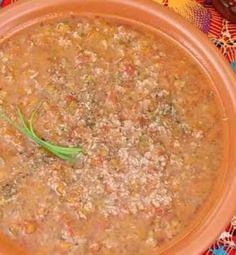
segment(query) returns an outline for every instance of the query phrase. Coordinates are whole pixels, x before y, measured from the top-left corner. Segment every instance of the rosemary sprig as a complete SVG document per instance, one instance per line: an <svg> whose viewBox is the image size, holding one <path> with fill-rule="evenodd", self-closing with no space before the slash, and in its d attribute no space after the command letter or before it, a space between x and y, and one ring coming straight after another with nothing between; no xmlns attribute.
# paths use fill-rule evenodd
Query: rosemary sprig
<svg viewBox="0 0 236 255"><path fill-rule="evenodd" d="M28 121L22 112L19 107L17 107L17 111L19 120L19 124L11 119L4 111L0 110L0 118L4 120L10 125L29 138L33 141L40 146L58 157L63 160L71 162L75 160L76 156L83 153L83 149L80 147L69 147L59 146L44 140L37 135L34 129L34 124L35 118L40 109L41 103L30 115L30 117Z"/></svg>

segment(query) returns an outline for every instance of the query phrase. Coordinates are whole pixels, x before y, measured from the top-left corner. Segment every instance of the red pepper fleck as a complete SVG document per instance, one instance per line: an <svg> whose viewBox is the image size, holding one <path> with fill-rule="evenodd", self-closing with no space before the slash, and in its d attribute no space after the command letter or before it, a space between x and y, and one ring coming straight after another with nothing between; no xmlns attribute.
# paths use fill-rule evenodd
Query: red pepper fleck
<svg viewBox="0 0 236 255"><path fill-rule="evenodd" d="M67 95L65 98L65 100L68 102L66 103L77 102L77 98L75 96L71 95Z"/></svg>
<svg viewBox="0 0 236 255"><path fill-rule="evenodd" d="M103 164L103 160L102 157L99 157L92 159L91 164L93 166L99 166Z"/></svg>
<svg viewBox="0 0 236 255"><path fill-rule="evenodd" d="M81 65L86 64L87 64L91 61L91 57L87 55L79 55L78 58L78 64L83 64Z"/></svg>
<svg viewBox="0 0 236 255"><path fill-rule="evenodd" d="M127 64L125 67L125 71L129 76L133 76L135 73L136 69L134 65L132 64Z"/></svg>
<svg viewBox="0 0 236 255"><path fill-rule="evenodd" d="M104 187L106 192L109 194L113 192L114 191L110 185L106 183L105 183Z"/></svg>
<svg viewBox="0 0 236 255"><path fill-rule="evenodd" d="M110 132L111 128L111 126L109 125L104 125L102 128L102 130L105 132L103 133L107 133Z"/></svg>
<svg viewBox="0 0 236 255"><path fill-rule="evenodd" d="M138 118L138 120L141 126L143 127L149 123L149 120L146 118L142 116Z"/></svg>
<svg viewBox="0 0 236 255"><path fill-rule="evenodd" d="M170 209L169 207L163 205L161 206L160 207L155 209L155 211L156 215L160 216L167 215L169 213Z"/></svg>
<svg viewBox="0 0 236 255"><path fill-rule="evenodd" d="M70 217L71 216L65 215L64 214L61 218L63 224L66 228L68 232L70 235L71 236L75 236L75 231L73 227L74 226L74 222L73 221Z"/></svg>
<svg viewBox="0 0 236 255"><path fill-rule="evenodd" d="M156 172L156 170L153 166L149 166L147 170L147 172L151 174L155 172Z"/></svg>
<svg viewBox="0 0 236 255"><path fill-rule="evenodd" d="M118 97L116 92L112 91L110 95L110 99L113 104L116 104L118 101Z"/></svg>

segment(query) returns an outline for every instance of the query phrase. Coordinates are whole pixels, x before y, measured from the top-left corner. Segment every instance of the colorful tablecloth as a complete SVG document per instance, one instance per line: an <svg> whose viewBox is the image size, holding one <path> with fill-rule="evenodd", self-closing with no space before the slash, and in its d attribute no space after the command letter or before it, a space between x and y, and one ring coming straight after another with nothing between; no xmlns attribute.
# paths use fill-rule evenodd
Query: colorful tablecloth
<svg viewBox="0 0 236 255"><path fill-rule="evenodd" d="M216 11L212 5L211 0L153 0L168 7L172 9L184 17L190 22L194 24L202 31L207 34L209 38L229 61L236 72L236 25L230 22L225 19ZM221 235L217 241L203 255L236 255L236 214L227 228ZM18 1L16 0L0 0L1 7L7 6L11 3ZM194 254L188 254L191 255L196 255ZM236 201L231 201L235 203Z"/></svg>
<svg viewBox="0 0 236 255"><path fill-rule="evenodd" d="M225 19L216 11L212 5L211 0L153 0L171 8L185 18L190 22L194 24L201 30L206 33L210 40L220 49L222 53L230 62L233 68L236 70L236 24L231 23Z"/></svg>

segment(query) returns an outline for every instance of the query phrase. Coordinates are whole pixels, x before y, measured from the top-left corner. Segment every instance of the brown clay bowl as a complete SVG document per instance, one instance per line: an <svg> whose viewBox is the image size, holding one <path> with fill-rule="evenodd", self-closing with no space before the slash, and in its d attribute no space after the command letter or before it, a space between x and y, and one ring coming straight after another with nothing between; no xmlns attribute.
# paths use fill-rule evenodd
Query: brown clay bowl
<svg viewBox="0 0 236 255"><path fill-rule="evenodd" d="M2 40L14 33L19 31L26 27L43 19L48 19L56 16L60 13L71 12L71 11L80 15L85 14L96 14L116 18L119 22L123 22L156 32L158 30L180 45L194 57L213 81L214 89L217 93L228 120L225 124L224 128L225 138L225 147L224 162L220 170L218 179L215 182L215 186L211 193L210 198L193 221L192 225L183 233L160 250L159 254L164 255L200 255L217 237L224 229L231 218L236 211L236 201L235 197L236 191L236 84L235 75L226 61L206 36L173 12L149 0L27 0L25 1L20 1L16 4L1 11L0 16L0 36ZM0 234L0 254L7 255L27 254L27 252L19 250L16 243L9 240Z"/></svg>

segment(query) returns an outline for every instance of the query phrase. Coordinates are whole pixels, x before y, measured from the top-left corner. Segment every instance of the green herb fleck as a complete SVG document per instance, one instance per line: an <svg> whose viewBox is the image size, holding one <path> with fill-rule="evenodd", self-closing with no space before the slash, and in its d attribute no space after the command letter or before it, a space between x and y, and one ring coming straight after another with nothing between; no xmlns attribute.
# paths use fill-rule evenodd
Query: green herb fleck
<svg viewBox="0 0 236 255"><path fill-rule="evenodd" d="M17 111L19 119L19 124L11 119L5 112L1 110L0 113L0 118L4 120L9 124L15 128L20 132L26 136L40 146L53 154L63 160L73 162L76 158L77 155L83 154L83 149L80 147L69 147L59 146L46 141L45 141L37 135L33 127L36 114L39 112L41 103L30 115L30 119L29 117L28 121L22 112L19 107L17 107Z"/></svg>

